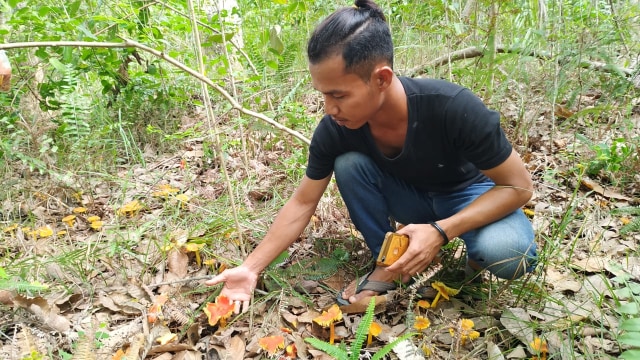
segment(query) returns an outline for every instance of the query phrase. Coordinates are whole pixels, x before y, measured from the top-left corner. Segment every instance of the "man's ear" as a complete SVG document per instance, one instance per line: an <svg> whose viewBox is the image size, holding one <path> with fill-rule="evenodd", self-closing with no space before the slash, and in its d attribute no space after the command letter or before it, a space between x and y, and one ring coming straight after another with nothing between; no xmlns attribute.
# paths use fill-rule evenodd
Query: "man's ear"
<svg viewBox="0 0 640 360"><path fill-rule="evenodd" d="M372 80L375 85L381 90L383 90L389 87L392 81L394 74L393 70L387 65L383 65L374 69L372 73Z"/></svg>

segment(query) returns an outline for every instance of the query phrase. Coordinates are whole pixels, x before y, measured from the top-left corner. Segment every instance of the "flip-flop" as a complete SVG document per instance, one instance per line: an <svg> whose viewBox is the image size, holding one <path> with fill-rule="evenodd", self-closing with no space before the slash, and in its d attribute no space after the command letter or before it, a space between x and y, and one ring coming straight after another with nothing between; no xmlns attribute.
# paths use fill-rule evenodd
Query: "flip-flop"
<svg viewBox="0 0 640 360"><path fill-rule="evenodd" d="M396 289L397 286L395 282L387 282L371 280L368 279L372 272L369 272L358 279L358 281L355 294L357 294L364 290L368 290L376 292L380 295L387 293L389 291ZM340 305L348 305L350 304L349 300L342 297L342 294L346 288L345 286L337 295L336 300Z"/></svg>

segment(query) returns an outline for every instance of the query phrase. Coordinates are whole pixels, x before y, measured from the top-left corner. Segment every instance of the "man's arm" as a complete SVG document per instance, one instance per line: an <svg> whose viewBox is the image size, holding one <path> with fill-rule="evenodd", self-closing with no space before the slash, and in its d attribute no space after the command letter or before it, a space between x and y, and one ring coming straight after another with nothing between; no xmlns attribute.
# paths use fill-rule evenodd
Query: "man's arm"
<svg viewBox="0 0 640 360"><path fill-rule="evenodd" d="M329 183L332 175L320 180L312 180L305 175L297 189L281 210L264 238L251 254L247 258L242 265L255 272L259 273L296 240L308 224L315 211L321 197Z"/></svg>
<svg viewBox="0 0 640 360"><path fill-rule="evenodd" d="M246 309L257 282L259 273L295 241L307 225L316 208L319 201L330 180L331 174L322 180L312 180L305 176L293 195L282 208L263 240L251 253L240 266L226 270L205 283L210 286L223 282L224 286L221 293L237 303L243 302L243 309Z"/></svg>
<svg viewBox="0 0 640 360"><path fill-rule="evenodd" d="M493 180L496 186L480 196L459 212L448 218L436 222L443 229L450 240L466 232L483 226L498 220L506 216L521 207L531 198L533 191L533 186L530 174L517 153L514 149L509 157L503 163L491 169L482 171L486 176ZM444 240L435 228L428 224L411 224L398 231L409 236L411 241L406 253L397 261L386 269L391 272L397 272L406 275L413 275L426 268L433 260L440 248L444 244Z"/></svg>
<svg viewBox="0 0 640 360"><path fill-rule="evenodd" d="M533 185L530 174L516 151L512 150L511 155L501 164L491 169L481 171L497 185L479 197L464 209L449 218L437 222L444 230L450 239L498 220L506 216L526 204L533 194Z"/></svg>

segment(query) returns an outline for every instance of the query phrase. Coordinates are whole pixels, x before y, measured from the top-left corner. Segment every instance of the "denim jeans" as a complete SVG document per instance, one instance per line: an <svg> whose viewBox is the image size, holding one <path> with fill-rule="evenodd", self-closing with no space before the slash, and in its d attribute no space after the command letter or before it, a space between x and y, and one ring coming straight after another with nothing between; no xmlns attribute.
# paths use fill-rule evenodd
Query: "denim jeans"
<svg viewBox="0 0 640 360"><path fill-rule="evenodd" d="M463 190L454 192L424 192L379 169L372 159L362 153L350 152L337 157L334 166L335 178L341 194L355 226L362 234L375 260L378 255L386 232L392 231L389 216L403 224L419 224L448 218L463 209L479 196L494 187L494 183L490 181L473 184ZM537 257L532 225L520 209L503 218L480 228L464 233L460 237L465 243L468 259L500 278L509 279L520 277L526 272L532 271L535 266Z"/></svg>

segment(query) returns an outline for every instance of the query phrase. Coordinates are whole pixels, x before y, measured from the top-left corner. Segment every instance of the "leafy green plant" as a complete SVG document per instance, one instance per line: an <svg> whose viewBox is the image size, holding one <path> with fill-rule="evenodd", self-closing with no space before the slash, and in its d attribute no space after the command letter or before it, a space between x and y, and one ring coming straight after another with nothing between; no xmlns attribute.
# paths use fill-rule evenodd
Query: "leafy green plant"
<svg viewBox="0 0 640 360"><path fill-rule="evenodd" d="M630 275L626 273L620 273L614 280L620 283L623 287L619 289L619 293L629 300L618 306L617 311L620 322L619 328L620 332L617 336L617 340L624 350L620 356L621 359L630 360L636 360L640 359L640 285L634 282L629 281Z"/></svg>
<svg viewBox="0 0 640 360"><path fill-rule="evenodd" d="M576 138L587 145L595 154L595 156L587 162L585 171L587 175L593 176L598 175L602 170L609 174L619 172L623 167L625 162L636 152L635 147L624 138L617 138L612 140L610 145L605 142L599 143L595 143L590 140L581 134L576 134Z"/></svg>
<svg viewBox="0 0 640 360"><path fill-rule="evenodd" d="M36 294L44 290L49 289L47 285L37 282L29 282L20 280L12 279L6 272L4 268L0 267L0 290L11 290L19 292L25 294L30 295Z"/></svg>
<svg viewBox="0 0 640 360"><path fill-rule="evenodd" d="M613 215L632 215L637 216L626 224L620 229L620 234L625 235L631 233L640 231L640 207L636 206L630 206L626 207L622 207L614 210L612 212Z"/></svg>
<svg viewBox="0 0 640 360"><path fill-rule="evenodd" d="M336 359L341 360L355 360L359 359L361 350L366 339L373 320L375 304L375 298L372 298L356 331L355 339L350 348L343 342L338 345L333 345L327 342L314 338L305 338L305 341ZM399 343L412 337L414 333L407 333L396 339L377 351L371 359L374 360L382 359L388 353Z"/></svg>

